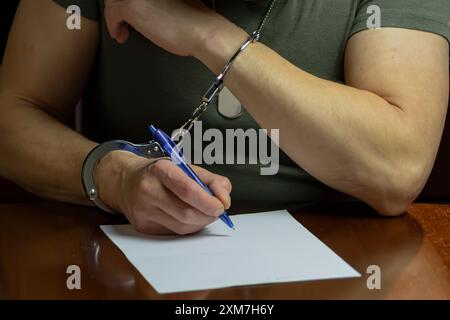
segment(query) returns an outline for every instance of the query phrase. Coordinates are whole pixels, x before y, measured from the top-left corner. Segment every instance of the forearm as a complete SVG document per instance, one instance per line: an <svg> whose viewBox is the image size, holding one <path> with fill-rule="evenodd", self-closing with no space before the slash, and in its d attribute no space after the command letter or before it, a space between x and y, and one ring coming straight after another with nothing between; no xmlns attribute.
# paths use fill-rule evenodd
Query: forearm
<svg viewBox="0 0 450 320"><path fill-rule="evenodd" d="M414 139L415 133L409 129L407 117L401 108L372 93L320 79L299 69L262 44L254 44L241 54L228 73L225 82L262 128L280 128L280 147L299 165L327 185L365 201L381 211L385 211L384 207L390 196L411 198L415 197L416 189L405 193L404 185L415 185L408 181L411 172L417 169L415 159L421 159L420 148L408 148L410 139ZM246 38L238 28L229 26L221 35L222 41L211 42L196 56L214 72L218 73L230 54L225 48L238 46ZM422 185L417 185L417 189L421 189Z"/></svg>
<svg viewBox="0 0 450 320"><path fill-rule="evenodd" d="M2 153L0 160L0 175L20 185L26 189L40 196L60 201L82 204L90 204L82 188L81 177L81 169L84 158L87 154L96 144L88 140L69 128L41 109L28 102L14 98L8 98L4 96L0 98L1 113L0 122L0 149Z"/></svg>

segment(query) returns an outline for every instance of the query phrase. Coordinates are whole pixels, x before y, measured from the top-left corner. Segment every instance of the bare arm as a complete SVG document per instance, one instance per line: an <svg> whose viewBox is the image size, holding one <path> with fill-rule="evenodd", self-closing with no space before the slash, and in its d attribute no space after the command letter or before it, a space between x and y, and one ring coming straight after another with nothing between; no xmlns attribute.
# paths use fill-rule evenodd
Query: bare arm
<svg viewBox="0 0 450 320"><path fill-rule="evenodd" d="M78 100L81 96L96 53L98 34L97 23L83 18L81 30L69 31L66 27L66 15L64 10L50 1L23 0L20 5L14 22L0 72L0 149L2 153L0 160L0 174L41 196L74 203L88 203L83 191L80 178L80 168L85 156L96 145L63 124L71 118Z"/></svg>
<svg viewBox="0 0 450 320"><path fill-rule="evenodd" d="M387 28L382 30L366 31L354 35L347 45L345 66L347 86L320 79L299 69L262 44L251 46L230 70L226 83L262 127L280 129L280 146L294 161L325 184L367 202L382 214L395 215L402 213L421 191L432 169L442 133L448 101L448 41L437 35L417 31ZM226 51L221 49L224 40L211 43L198 57L216 73L228 56ZM239 30L230 27L229 32L239 39Z"/></svg>
<svg viewBox="0 0 450 320"><path fill-rule="evenodd" d="M386 28L380 30L364 31L353 36L347 45L345 66L347 86L318 78L301 70L261 43L251 45L234 63L224 81L262 128L280 128L280 144L282 149L299 165L327 185L364 201L384 215L399 215L414 200L423 187L431 170L441 137L448 100L448 42L438 35L410 30ZM128 34L126 22L156 44L174 54L194 56L217 74L248 36L242 29L210 10L199 1L110 0L106 2L106 17L111 35L121 43L127 40Z"/></svg>
<svg viewBox="0 0 450 320"><path fill-rule="evenodd" d="M84 193L81 182L81 168L86 155L96 145L63 124L70 119L78 100L81 96L95 57L98 40L98 23L86 19L82 19L82 28L78 31L69 31L66 27L66 11L49 0L22 0L11 33L5 57L0 70L0 175L14 181L29 190L43 197L80 204L90 204ZM196 232L217 219L230 204L231 183L228 179L199 168L193 167L213 192L214 197L207 193L170 161L153 162L128 152L114 151L103 157L97 166L95 176L100 196L104 203L125 215L137 230L150 234L173 233L184 234Z"/></svg>

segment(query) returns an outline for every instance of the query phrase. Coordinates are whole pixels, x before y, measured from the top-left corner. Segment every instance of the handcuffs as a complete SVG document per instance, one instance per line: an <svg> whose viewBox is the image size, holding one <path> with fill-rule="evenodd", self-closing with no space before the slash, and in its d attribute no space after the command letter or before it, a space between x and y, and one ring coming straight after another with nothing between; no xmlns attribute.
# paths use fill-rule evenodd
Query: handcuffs
<svg viewBox="0 0 450 320"><path fill-rule="evenodd" d="M82 183L87 196L97 207L107 212L114 213L115 211L102 202L99 197L99 191L95 182L94 175L95 169L101 158L110 152L120 150L129 152L148 159L165 157L166 156L158 142L152 141L146 144L135 144L122 140L115 140L102 143L89 152L84 161L82 168Z"/></svg>
<svg viewBox="0 0 450 320"><path fill-rule="evenodd" d="M81 178L83 187L88 198L99 208L107 212L114 213L115 211L102 202L99 196L99 191L94 178L95 169L101 158L110 152L120 150L129 152L145 158L152 159L171 156L166 154L161 146L157 141L153 140L146 144L134 144L130 142L122 140L114 140L102 143L89 152L84 161L82 168ZM204 95L201 103L194 111L192 115L186 123L180 128L176 132L172 137L172 143L175 139L179 141L178 146L181 144L183 137L192 127L194 122L198 120L203 113L207 110L208 106L217 96L224 87L224 79L226 74L235 60L250 44L258 41L260 36L260 29L253 32L227 63L212 85L208 89Z"/></svg>

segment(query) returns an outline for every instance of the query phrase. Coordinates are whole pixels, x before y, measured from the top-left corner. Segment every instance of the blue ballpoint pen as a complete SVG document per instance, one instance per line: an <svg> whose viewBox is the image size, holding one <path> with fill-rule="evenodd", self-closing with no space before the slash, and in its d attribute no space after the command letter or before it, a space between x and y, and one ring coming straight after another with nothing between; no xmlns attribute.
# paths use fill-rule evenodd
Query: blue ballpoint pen
<svg viewBox="0 0 450 320"><path fill-rule="evenodd" d="M200 179L185 161L183 156L178 148L171 138L165 133L162 130L158 129L151 124L149 127L150 132L155 140L159 143L165 154L171 157L174 162L191 178L201 186L208 194L213 195L209 189ZM234 225L232 221L227 214L225 210L219 218L229 227L235 230Z"/></svg>

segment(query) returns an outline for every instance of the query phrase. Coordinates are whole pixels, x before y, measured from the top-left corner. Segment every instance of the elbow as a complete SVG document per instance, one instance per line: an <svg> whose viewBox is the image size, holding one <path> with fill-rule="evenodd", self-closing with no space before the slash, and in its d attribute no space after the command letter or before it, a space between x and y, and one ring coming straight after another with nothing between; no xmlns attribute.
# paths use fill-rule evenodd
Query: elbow
<svg viewBox="0 0 450 320"><path fill-rule="evenodd" d="M377 212L380 215L384 217L396 217L401 215L406 212L407 208L412 204L413 200L406 199L403 197L398 197L392 198L388 199L382 199L373 205L373 207Z"/></svg>
<svg viewBox="0 0 450 320"><path fill-rule="evenodd" d="M424 163L420 164L404 164L395 170L391 169L374 190L369 204L382 216L387 217L396 217L406 212L408 208L415 200L422 190L428 178L430 171L429 166Z"/></svg>

